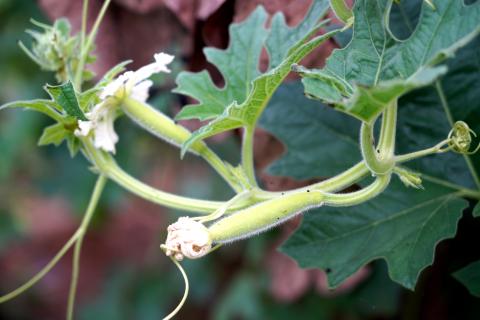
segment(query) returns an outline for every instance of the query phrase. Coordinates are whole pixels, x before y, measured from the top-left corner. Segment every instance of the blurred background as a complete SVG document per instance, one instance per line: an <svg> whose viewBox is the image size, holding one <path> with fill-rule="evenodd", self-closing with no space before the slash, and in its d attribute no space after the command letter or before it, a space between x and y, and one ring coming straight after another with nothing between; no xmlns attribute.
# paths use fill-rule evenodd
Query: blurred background
<svg viewBox="0 0 480 320"><path fill-rule="evenodd" d="M190 278L191 294L177 319L374 319L480 319L480 300L473 297L449 275L470 253L480 223L467 216L460 223L459 234L455 239L442 242L437 249L435 265L422 274L416 292L407 291L390 280L384 262L378 261L361 270L336 291L328 291L323 271L299 269L295 262L275 250L299 224L298 219L254 239L229 245L203 259L183 263ZM39 114L17 110L7 110L0 113L0 292L5 293L22 284L45 265L75 231L84 212L96 177L81 156L71 159L66 146L37 148L37 140L49 120ZM183 294L183 282L177 270L158 248L166 236L166 227L182 213L145 202L109 182L83 246L76 319L135 320L160 319L174 307ZM223 80L217 71L206 63L202 50L205 45L225 48L228 44L228 24L242 20L260 3L271 13L282 9L291 25L301 20L311 1L305 0L114 0L100 30L97 49L98 60L92 68L100 75L118 62L132 58L132 69L150 62L154 52L165 51L176 55L172 75L156 78L151 103L162 111L173 115L188 101L183 97L169 93L179 70L198 71L207 67L219 85ZM218 200L228 199L232 194L210 168L193 156L179 162L179 151L140 130L126 119L120 119L115 126L121 137L116 157L123 168L139 179L164 190L190 196ZM53 76L40 71L17 46L18 40L30 42L24 30L32 27L29 18L45 23L64 16L69 18L75 30L79 28L82 1L77 0L0 0L0 104L15 100L45 97L42 85L55 82ZM31 290L10 302L0 305L0 320L6 319L64 319L71 272L71 255L67 255L56 268ZM260 128L256 135L255 160L261 182L271 190L290 189L310 182L270 176L262 170L283 153L282 144ZM233 163L238 162L240 134L233 132L208 141L217 152ZM319 66L337 44L332 40L310 58L307 64ZM90 16L94 17L102 2L91 0ZM185 121L185 126L195 130L200 123Z"/></svg>

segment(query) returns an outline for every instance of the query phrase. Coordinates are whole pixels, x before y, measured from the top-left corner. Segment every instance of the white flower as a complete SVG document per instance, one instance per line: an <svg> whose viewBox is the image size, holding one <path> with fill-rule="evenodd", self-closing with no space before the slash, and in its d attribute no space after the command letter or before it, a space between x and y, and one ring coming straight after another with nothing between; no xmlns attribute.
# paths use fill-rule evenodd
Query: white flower
<svg viewBox="0 0 480 320"><path fill-rule="evenodd" d="M126 96L130 96L140 101L145 102L148 98L148 91L153 84L149 79L153 74L161 72L169 73L170 69L166 66L173 61L174 56L163 53L154 54L155 62L142 67L135 72L131 71L126 72L106 86L100 95L100 99L106 99L109 97L118 96L122 97Z"/></svg>
<svg viewBox="0 0 480 320"><path fill-rule="evenodd" d="M153 74L161 72L170 72L167 66L175 57L164 53L159 53L154 55L155 62L142 67L136 71L128 71L121 75L105 86L99 96L102 102L96 105L90 113L86 114L88 121L78 120L78 128L75 132L75 135L85 137L93 134L94 147L108 152L115 153L115 145L118 141L118 137L114 130L114 121L116 117L116 109L118 106L118 101L113 99L122 99L128 96L141 102L146 102L149 96L149 90L153 84L152 80L148 80Z"/></svg>
<svg viewBox="0 0 480 320"><path fill-rule="evenodd" d="M212 241L208 229L203 224L188 217L180 217L178 221L168 227L168 236L164 248L166 248L166 255L171 256L173 255L176 260L181 261L185 257L192 259L200 258L210 252L212 245Z"/></svg>
<svg viewBox="0 0 480 320"><path fill-rule="evenodd" d="M80 136L88 136L93 130L93 139L95 148L103 150L107 152L116 153L115 145L118 141L118 137L114 130L114 123L116 112L114 106L104 102L102 102L94 107L91 112L86 114L88 121L78 121L78 128L75 132L75 135Z"/></svg>

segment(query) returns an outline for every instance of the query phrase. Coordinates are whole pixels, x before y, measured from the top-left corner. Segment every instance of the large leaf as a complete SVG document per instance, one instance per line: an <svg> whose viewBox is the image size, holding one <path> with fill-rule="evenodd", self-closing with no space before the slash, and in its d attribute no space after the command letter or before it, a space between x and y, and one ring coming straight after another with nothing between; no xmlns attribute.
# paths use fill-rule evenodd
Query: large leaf
<svg viewBox="0 0 480 320"><path fill-rule="evenodd" d="M337 32L335 31L310 39L322 24L317 25L318 20L324 15L328 6L327 1L317 0L313 4L304 21L300 24L293 28L287 26L282 15L278 14L274 17L272 26L267 32L264 28L266 17L264 10L261 6L243 23L232 27L230 34L230 46L227 50L207 49L206 53L209 61L216 65L223 75L226 83L224 88L220 89L215 86L206 72L194 74L181 74L177 80L179 86L176 91L194 98L200 101L199 105L186 107L176 118L190 118L195 117L201 119L216 118L211 122L193 134L184 145L182 153L194 142L224 131L244 126L253 126L272 95L291 70L291 66L299 61L324 41ZM263 74L259 73L258 68L260 53L265 44L271 57L269 70ZM255 34L246 44L245 34ZM244 50L253 50L253 54ZM245 31L240 34L239 29ZM236 74L241 72L240 76Z"/></svg>
<svg viewBox="0 0 480 320"><path fill-rule="evenodd" d="M439 241L454 236L456 232L457 223L462 214L462 210L468 207L468 202L457 197L457 190L446 188L428 182L424 184L425 190L420 191L412 188L407 189L398 180L394 180L386 191L377 198L355 207L347 208L324 208L307 213L301 227L282 247L282 251L294 258L302 267L309 268L315 267L327 270L330 285L335 287L365 264L375 259L382 258L387 261L391 278L408 288L413 289L420 272L434 261L434 248Z"/></svg>
<svg viewBox="0 0 480 320"><path fill-rule="evenodd" d="M408 189L394 176L392 184L382 196L358 207L348 208L323 208L307 213L304 221L297 233L285 244L282 250L294 258L304 267L318 267L329 270L330 284L334 287L369 261L382 257L386 257L392 277L404 286L412 288L420 271L432 262L434 249L437 242L455 234L457 220L468 203L457 195L459 186L452 188L441 186L446 181L439 179L438 183L424 181L425 190ZM357 134L359 123L352 118L323 106L319 108L312 108L313 101L305 104L305 98L298 94L298 84L283 85L272 100L272 104L267 108L260 122L262 126L284 142L288 153L270 167L270 173L304 179L330 176L339 173L359 161L360 157ZM456 161L463 161L462 156L455 154L441 154L434 158L441 158L447 156ZM443 114L430 113L430 118L440 117L446 121ZM418 241L407 241L418 236ZM468 169L464 166L463 171L468 175ZM440 132L449 126L447 122ZM399 135L398 139L409 138ZM407 122L405 132L409 132ZM287 116L295 113L295 117ZM429 134L427 129L423 135Z"/></svg>
<svg viewBox="0 0 480 320"><path fill-rule="evenodd" d="M360 127L360 123L347 115L341 114L326 106L319 107L317 102L307 99L302 94L302 87L299 82L283 84L272 98L271 102L263 114L259 122L260 126L270 132L285 144L287 150L285 155L269 167L270 174L288 176L298 179L308 179L314 177L327 177L335 175L361 161L361 155L357 137ZM338 156L347 154L350 156Z"/></svg>
<svg viewBox="0 0 480 320"><path fill-rule="evenodd" d="M446 71L442 68L433 68L432 66L452 56L456 50L468 43L480 32L480 4L465 6L461 0L446 0L436 3L436 11L424 4L416 30L408 39L400 41L393 37L386 25L388 21L385 17L389 12L391 1L383 0L358 0L354 8L355 21L352 41L344 49L336 50L327 61L326 65L323 69L304 72L304 82L306 93L310 96L335 105L339 109L367 122L376 118L387 105L386 101L391 101L411 90L431 83ZM381 100L377 101L378 96L373 95L377 86L382 87L383 95ZM408 83L402 90L393 90L391 86L397 86L402 80ZM384 96L386 90L389 96Z"/></svg>
<svg viewBox="0 0 480 320"><path fill-rule="evenodd" d="M473 295L480 298L480 260L472 263L460 270L454 273L453 276L465 286L469 291Z"/></svg>

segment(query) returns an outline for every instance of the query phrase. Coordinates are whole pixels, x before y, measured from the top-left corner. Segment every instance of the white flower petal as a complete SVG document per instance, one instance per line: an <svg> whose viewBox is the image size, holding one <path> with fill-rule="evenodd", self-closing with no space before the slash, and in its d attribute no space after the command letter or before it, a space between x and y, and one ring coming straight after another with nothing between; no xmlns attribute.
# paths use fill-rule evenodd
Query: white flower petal
<svg viewBox="0 0 480 320"><path fill-rule="evenodd" d="M94 146L99 149L109 152L114 153L116 152L115 145L119 140L117 135L114 130L113 121L108 118L103 118L101 121L97 122L95 130L94 142Z"/></svg>
<svg viewBox="0 0 480 320"><path fill-rule="evenodd" d="M161 52L154 55L154 58L156 62L158 70L157 72L164 72L169 73L170 71L170 69L166 66L169 64L174 60L174 56Z"/></svg>
<svg viewBox="0 0 480 320"><path fill-rule="evenodd" d="M149 91L153 83L151 80L146 80L141 82L132 88L130 95L130 97L134 99L142 102L146 102L148 99L149 95Z"/></svg>
<svg viewBox="0 0 480 320"><path fill-rule="evenodd" d="M130 71L128 71L118 77L106 86L105 87L101 93L100 96L101 99L104 100L109 97L114 96L118 93L118 92L125 84L128 80L134 76L134 72Z"/></svg>
<svg viewBox="0 0 480 320"><path fill-rule="evenodd" d="M93 128L94 125L92 121L88 121L78 120L78 130L77 128L74 132L75 135L79 137L81 136L85 137L89 135L89 134Z"/></svg>

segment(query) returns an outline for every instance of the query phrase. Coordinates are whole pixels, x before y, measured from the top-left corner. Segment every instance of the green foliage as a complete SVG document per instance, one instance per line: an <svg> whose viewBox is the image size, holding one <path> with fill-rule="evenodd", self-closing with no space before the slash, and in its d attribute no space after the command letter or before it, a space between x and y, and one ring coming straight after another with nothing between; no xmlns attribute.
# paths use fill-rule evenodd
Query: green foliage
<svg viewBox="0 0 480 320"><path fill-rule="evenodd" d="M326 106L319 107L317 102L303 98L302 89L300 82L283 84L273 97L269 106L265 111L260 120L259 125L271 133L285 144L287 150L285 155L270 166L269 171L272 175L288 176L298 179L309 179L313 177L328 177L333 176L359 162L361 157L357 136L360 128L360 123L351 117L337 112Z"/></svg>
<svg viewBox="0 0 480 320"><path fill-rule="evenodd" d="M327 7L326 1L315 1L304 22L291 29L285 24L283 15L277 14L268 33L264 28L266 17L265 10L261 6L242 24L232 26L230 33L230 45L227 50L207 49L205 52L209 61L218 67L224 76L225 88L220 89L215 86L206 72L194 74L188 73L181 73L177 79L178 87L175 91L187 95L200 101L200 105L188 106L176 117L180 119L191 118L207 119L214 118L210 123L193 133L190 139L186 141L182 148L183 155L190 145L194 142L225 131L241 127L253 127L275 91L291 70L291 66L299 61L326 40L336 33L335 31L310 39L323 24L317 25L317 21L325 14ZM269 69L266 73L260 74L258 70L258 62L261 51L265 44L272 58ZM245 37L252 34L252 38ZM236 74L241 71L241 75Z"/></svg>
<svg viewBox="0 0 480 320"><path fill-rule="evenodd" d="M309 268L315 267L327 270L330 285L336 287L366 263L378 258L383 258L388 262L390 278L406 287L413 290L420 271L433 262L434 247L440 240L455 236L457 223L464 209L468 206L468 202L457 197L456 190L429 183L424 183L425 190L421 191L411 188L407 188L396 179L383 194L373 200L351 208L324 208L306 214L301 229L284 244L282 251L295 258L302 267Z"/></svg>
<svg viewBox="0 0 480 320"><path fill-rule="evenodd" d="M389 27L390 2L360 0L355 3L354 11L355 21L352 41L343 49L337 50L328 58L325 68L307 72L303 70L305 90L308 95L325 102L333 104L339 109L367 122L374 120L383 110L387 103L416 88L428 85L445 73L444 68L431 67L450 57L460 48L472 40L480 31L480 5L476 4L466 7L462 1L452 0L440 1L434 10L424 4L416 30L408 39L400 41L392 33Z"/></svg>
<svg viewBox="0 0 480 320"><path fill-rule="evenodd" d="M385 257L389 265L389 272L394 280L409 288L413 288L420 271L432 263L435 244L442 239L455 235L456 224L467 203L458 197L458 189L443 187L444 182L441 178L447 174L456 175L451 172L442 172L436 183L424 181L424 191L406 187L396 179L383 195L360 206L351 208L323 208L307 213L299 230L287 242L281 250L298 261L302 267L330 269L329 278L331 286L336 286L366 263L380 257ZM287 154L271 166L270 171L274 174L304 179L322 177L334 175L356 163L361 159L357 140L358 124L354 119L325 107L316 107L297 94L299 87L296 83L280 87L259 123L287 145ZM412 131L416 122L413 117L412 123L402 123L404 132ZM411 140L412 136L399 134L398 140L404 145ZM452 154L453 159L467 170L462 156ZM441 112L438 116L429 112L430 118L445 117ZM444 131L448 126L448 122L439 130ZM295 120L287 116L295 112ZM434 158L441 159L441 155ZM434 170L441 170L437 166Z"/></svg>
<svg viewBox="0 0 480 320"><path fill-rule="evenodd" d="M476 261L457 271L453 275L456 279L462 283L469 291L473 295L480 298L480 261Z"/></svg>

